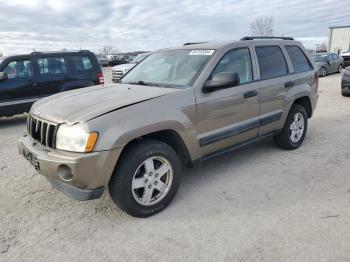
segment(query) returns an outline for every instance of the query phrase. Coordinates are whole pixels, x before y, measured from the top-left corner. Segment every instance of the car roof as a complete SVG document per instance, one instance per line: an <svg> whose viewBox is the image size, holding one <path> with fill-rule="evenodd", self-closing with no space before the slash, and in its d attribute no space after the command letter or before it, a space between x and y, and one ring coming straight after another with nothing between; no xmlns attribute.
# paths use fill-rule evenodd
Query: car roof
<svg viewBox="0 0 350 262"><path fill-rule="evenodd" d="M223 48L227 46L233 45L236 44L244 44L242 43L249 45L253 44L256 45L274 45L278 44L278 45L282 44L287 45L296 45L296 44L300 45L301 43L298 41L287 38L287 39L283 40L283 39L251 39L235 41L223 42L213 42L191 43L187 43L182 46L163 49L157 50L158 51L182 50L203 49L213 49L215 50Z"/></svg>
<svg viewBox="0 0 350 262"><path fill-rule="evenodd" d="M25 54L18 54L10 55L5 57L1 57L1 60L4 60L9 58L13 59L14 58L18 58L29 57L37 55L37 56L54 55L59 55L66 54L64 55L71 54L92 54L92 52L88 50L71 51L65 50L63 51L50 51L40 52L36 51L31 53Z"/></svg>

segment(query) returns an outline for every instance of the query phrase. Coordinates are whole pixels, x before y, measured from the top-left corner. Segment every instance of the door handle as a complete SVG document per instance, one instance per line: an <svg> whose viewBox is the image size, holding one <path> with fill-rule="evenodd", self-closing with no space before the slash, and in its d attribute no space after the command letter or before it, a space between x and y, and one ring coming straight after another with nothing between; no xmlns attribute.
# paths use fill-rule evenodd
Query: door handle
<svg viewBox="0 0 350 262"><path fill-rule="evenodd" d="M286 82L284 86L286 87L284 88L290 88L294 86L295 84L295 82L291 81L287 82Z"/></svg>
<svg viewBox="0 0 350 262"><path fill-rule="evenodd" d="M246 99L252 97L254 97L258 95L258 92L255 90L251 90L253 91L249 91L245 93L244 93L243 97Z"/></svg>

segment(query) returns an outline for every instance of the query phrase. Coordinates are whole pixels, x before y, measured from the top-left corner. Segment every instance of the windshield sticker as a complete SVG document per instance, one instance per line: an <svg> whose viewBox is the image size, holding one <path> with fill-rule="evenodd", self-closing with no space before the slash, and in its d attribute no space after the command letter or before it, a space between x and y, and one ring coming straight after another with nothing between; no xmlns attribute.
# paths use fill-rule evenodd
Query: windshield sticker
<svg viewBox="0 0 350 262"><path fill-rule="evenodd" d="M193 50L188 54L191 55L196 55L205 56L209 56L213 54L215 50Z"/></svg>

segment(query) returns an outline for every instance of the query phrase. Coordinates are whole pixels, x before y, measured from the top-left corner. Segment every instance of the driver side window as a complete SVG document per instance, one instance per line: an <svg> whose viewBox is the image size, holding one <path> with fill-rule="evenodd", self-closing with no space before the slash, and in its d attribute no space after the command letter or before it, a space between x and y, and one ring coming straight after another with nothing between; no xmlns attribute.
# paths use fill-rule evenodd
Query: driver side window
<svg viewBox="0 0 350 262"><path fill-rule="evenodd" d="M3 71L5 73L7 73L9 79L22 78L27 77L31 77L32 75L32 70L31 61L29 60L22 60L18 61L13 61L8 64Z"/></svg>
<svg viewBox="0 0 350 262"><path fill-rule="evenodd" d="M253 74L251 58L250 52L248 48L238 48L240 49L235 49L228 52L224 56L213 71L212 75L219 73L238 73L240 80L240 84L251 82L253 79Z"/></svg>

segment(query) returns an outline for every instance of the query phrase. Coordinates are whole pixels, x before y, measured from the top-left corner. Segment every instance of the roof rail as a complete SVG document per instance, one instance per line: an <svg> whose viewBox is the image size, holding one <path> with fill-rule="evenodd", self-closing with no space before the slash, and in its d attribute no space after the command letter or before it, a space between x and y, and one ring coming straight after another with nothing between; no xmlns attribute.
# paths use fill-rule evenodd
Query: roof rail
<svg viewBox="0 0 350 262"><path fill-rule="evenodd" d="M244 41L248 40L263 39L274 39L289 40L294 40L294 38L292 37L281 37L265 36L247 36L242 38L239 40Z"/></svg>
<svg viewBox="0 0 350 262"><path fill-rule="evenodd" d="M188 42L190 43L185 43L184 46L193 45L198 44L202 44L207 43L209 42Z"/></svg>
<svg viewBox="0 0 350 262"><path fill-rule="evenodd" d="M35 51L30 54L33 55L41 54L41 52L37 51Z"/></svg>
<svg viewBox="0 0 350 262"><path fill-rule="evenodd" d="M90 50L79 50L79 52L90 52Z"/></svg>

